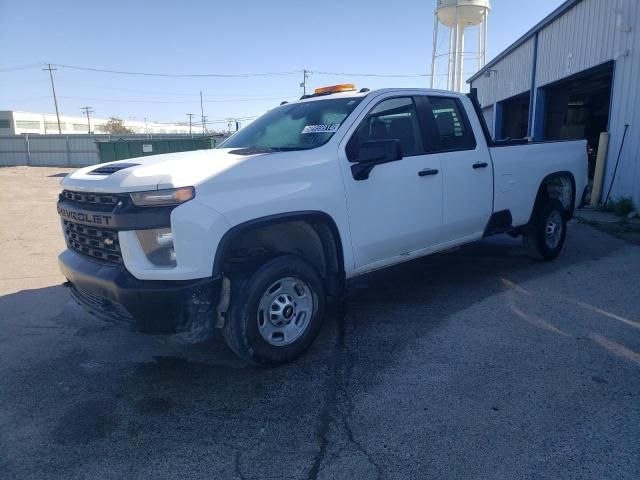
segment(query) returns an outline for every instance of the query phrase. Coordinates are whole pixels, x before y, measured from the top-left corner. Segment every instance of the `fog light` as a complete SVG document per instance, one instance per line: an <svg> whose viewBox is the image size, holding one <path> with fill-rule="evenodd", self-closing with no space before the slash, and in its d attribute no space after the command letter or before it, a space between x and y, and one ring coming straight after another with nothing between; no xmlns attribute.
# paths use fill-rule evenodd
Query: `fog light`
<svg viewBox="0 0 640 480"><path fill-rule="evenodd" d="M144 252L150 262L157 266L168 267L175 267L177 264L173 241L173 233L168 227L161 229L139 230L135 233Z"/></svg>

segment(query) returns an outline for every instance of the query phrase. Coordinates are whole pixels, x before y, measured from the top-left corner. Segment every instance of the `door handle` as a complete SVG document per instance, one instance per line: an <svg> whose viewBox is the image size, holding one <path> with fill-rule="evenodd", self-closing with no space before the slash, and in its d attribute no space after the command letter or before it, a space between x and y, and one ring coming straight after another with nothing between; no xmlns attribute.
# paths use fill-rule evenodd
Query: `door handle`
<svg viewBox="0 0 640 480"><path fill-rule="evenodd" d="M473 165L473 169L482 169L488 167L488 163L484 162L479 162L474 164Z"/></svg>
<svg viewBox="0 0 640 480"><path fill-rule="evenodd" d="M439 174L439 170L435 169L427 169L420 171L418 174L420 177L431 176Z"/></svg>

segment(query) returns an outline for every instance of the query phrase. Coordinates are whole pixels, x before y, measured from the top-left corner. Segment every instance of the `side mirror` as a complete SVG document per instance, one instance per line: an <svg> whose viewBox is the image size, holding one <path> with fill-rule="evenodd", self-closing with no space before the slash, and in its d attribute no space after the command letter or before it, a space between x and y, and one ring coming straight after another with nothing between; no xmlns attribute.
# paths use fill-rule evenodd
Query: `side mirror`
<svg viewBox="0 0 640 480"><path fill-rule="evenodd" d="M386 139L382 140L374 140L362 142L359 146L357 162L361 163L385 163L402 159L402 155L400 141L395 139Z"/></svg>
<svg viewBox="0 0 640 480"><path fill-rule="evenodd" d="M403 156L400 141L396 139L382 139L380 140L372 140L363 142L358 145L357 156L349 161L354 163L351 168L354 179L359 181L368 179L370 173L376 165L402 160Z"/></svg>

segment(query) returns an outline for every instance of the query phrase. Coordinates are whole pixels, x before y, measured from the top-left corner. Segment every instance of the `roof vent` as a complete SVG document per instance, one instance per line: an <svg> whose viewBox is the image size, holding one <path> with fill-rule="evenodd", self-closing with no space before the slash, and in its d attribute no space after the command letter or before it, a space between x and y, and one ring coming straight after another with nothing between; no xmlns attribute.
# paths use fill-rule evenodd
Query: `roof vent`
<svg viewBox="0 0 640 480"><path fill-rule="evenodd" d="M90 175L110 175L124 169L140 165L136 163L117 163L119 164L106 165L93 170L87 173Z"/></svg>

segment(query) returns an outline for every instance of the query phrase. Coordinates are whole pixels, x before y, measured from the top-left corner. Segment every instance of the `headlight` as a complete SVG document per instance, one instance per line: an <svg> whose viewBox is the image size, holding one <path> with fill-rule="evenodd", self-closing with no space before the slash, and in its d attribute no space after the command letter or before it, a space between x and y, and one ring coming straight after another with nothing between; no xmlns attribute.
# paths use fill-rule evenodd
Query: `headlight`
<svg viewBox="0 0 640 480"><path fill-rule="evenodd" d="M178 205L194 198L195 196L195 189L192 187L181 187L181 188L157 190L156 191L136 192L130 194L134 204L137 206L161 206Z"/></svg>
<svg viewBox="0 0 640 480"><path fill-rule="evenodd" d="M174 247L172 230L168 228L157 229L141 230L136 231L136 235L145 254L150 262L157 266L168 267L174 267L177 265Z"/></svg>

